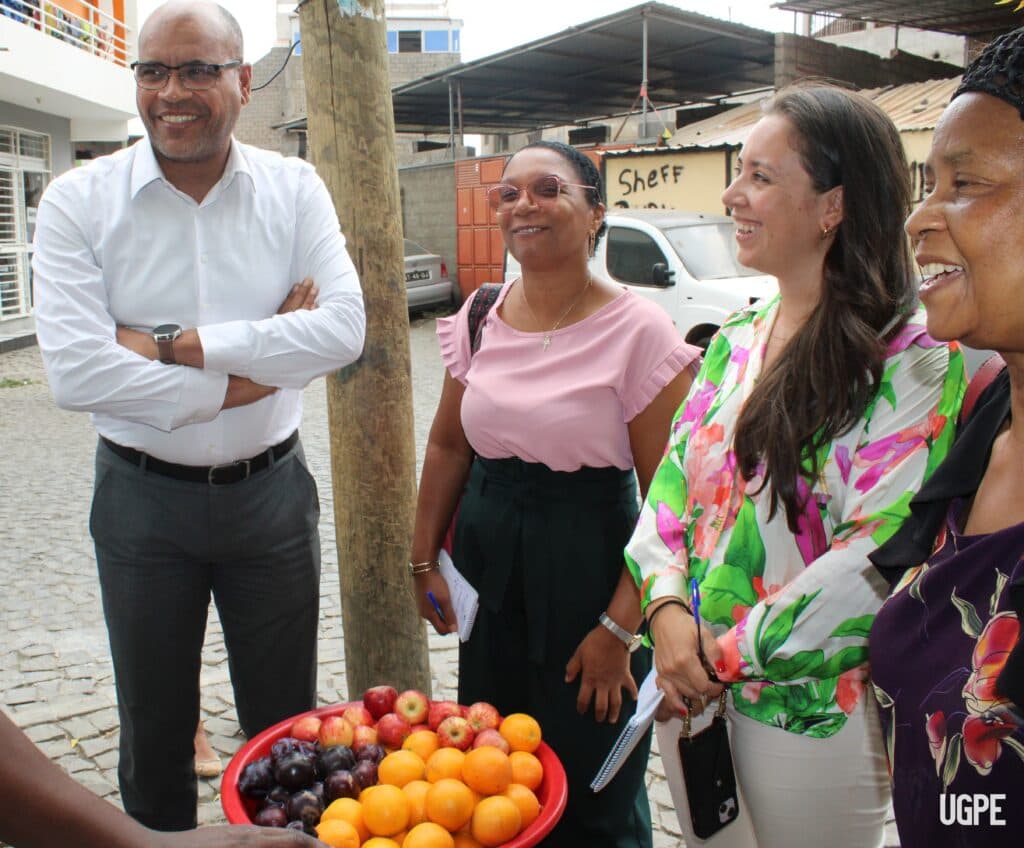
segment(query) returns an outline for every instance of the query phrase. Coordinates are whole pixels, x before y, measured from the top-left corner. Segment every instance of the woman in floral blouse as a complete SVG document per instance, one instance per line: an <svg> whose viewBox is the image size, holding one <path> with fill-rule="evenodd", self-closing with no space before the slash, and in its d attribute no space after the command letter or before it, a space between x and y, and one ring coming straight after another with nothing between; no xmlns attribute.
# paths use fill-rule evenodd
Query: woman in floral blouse
<svg viewBox="0 0 1024 848"><path fill-rule="evenodd" d="M722 197L733 213L741 263L778 277L780 296L736 313L715 337L671 432L668 451L653 480L636 533L627 547L627 562L640 586L666 702L680 712L723 691L709 676L712 667L730 691L729 726L741 804L755 832L748 838L730 824L708 844L775 846L880 846L888 800L887 775L875 711L866 709L867 634L887 589L866 556L900 526L912 494L946 454L964 389L961 354L930 339L914 306L914 274L901 223L911 205L908 171L898 134L884 113L860 95L825 86L790 88L773 98L745 143L734 180ZM699 583L707 665L698 660L696 624L685 602L691 577Z"/></svg>
<svg viewBox="0 0 1024 848"><path fill-rule="evenodd" d="M1024 467L1024 272L1020 263L1024 242L1024 89L1024 27L995 41L972 63L937 126L925 170L926 198L906 223L925 276L921 289L929 330L940 339L959 339L973 348L998 350L1007 366L973 408L945 462L911 502L911 518L871 559L896 589L877 615L870 637L873 681L892 771L894 809L903 848L1020 846L1024 827L1024 647L1019 636L1024 607L1024 501L1021 472Z"/></svg>

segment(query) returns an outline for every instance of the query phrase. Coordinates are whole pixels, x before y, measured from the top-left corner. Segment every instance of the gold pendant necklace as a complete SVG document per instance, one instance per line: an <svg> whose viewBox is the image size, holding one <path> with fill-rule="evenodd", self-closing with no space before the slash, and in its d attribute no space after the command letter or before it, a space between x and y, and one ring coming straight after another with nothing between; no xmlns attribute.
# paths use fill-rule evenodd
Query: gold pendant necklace
<svg viewBox="0 0 1024 848"><path fill-rule="evenodd" d="M590 286L593 280L592 274L588 270L588 276L587 281L581 291L562 314L550 329L544 331L543 344L543 350L547 351L551 343L551 334L556 331L561 324L565 319L582 300ZM524 281L520 278L521 291L524 303L534 322L537 326L541 325L527 298Z"/></svg>

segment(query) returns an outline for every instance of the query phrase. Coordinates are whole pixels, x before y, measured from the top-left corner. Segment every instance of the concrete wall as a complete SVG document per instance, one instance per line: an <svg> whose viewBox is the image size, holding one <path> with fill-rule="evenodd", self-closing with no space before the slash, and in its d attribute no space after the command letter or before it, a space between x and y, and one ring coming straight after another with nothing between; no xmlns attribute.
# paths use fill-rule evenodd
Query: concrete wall
<svg viewBox="0 0 1024 848"><path fill-rule="evenodd" d="M902 27L876 25L863 30L831 36L823 36L821 40L841 46L870 52L883 57L888 57L894 49L919 56L960 66L964 65L965 49L965 40L963 36Z"/></svg>
<svg viewBox="0 0 1024 848"><path fill-rule="evenodd" d="M935 79L946 79L962 72L962 68L942 62L938 62L901 52L888 59L860 50L846 48L811 38L779 32L775 37L775 87L779 88L803 78L824 78L846 82L861 88L872 88Z"/></svg>
<svg viewBox="0 0 1024 848"><path fill-rule="evenodd" d="M404 233L405 237L440 255L446 263L450 278L457 281L456 253L457 248L455 166L453 161L435 164L404 167L399 170L399 179Z"/></svg>
<svg viewBox="0 0 1024 848"><path fill-rule="evenodd" d="M0 101L0 125L7 126L29 131L48 134L51 139L51 151L53 176L57 176L71 168L73 163L73 152L70 136L70 120L36 111Z"/></svg>
<svg viewBox="0 0 1024 848"><path fill-rule="evenodd" d="M302 57L293 55L282 73L264 89L254 92L249 104L243 108L234 135L241 141L291 156L297 155L299 150L299 137L273 126L305 116L305 99ZM264 83L280 69L289 51L289 47L275 47L254 65L253 78L254 86Z"/></svg>

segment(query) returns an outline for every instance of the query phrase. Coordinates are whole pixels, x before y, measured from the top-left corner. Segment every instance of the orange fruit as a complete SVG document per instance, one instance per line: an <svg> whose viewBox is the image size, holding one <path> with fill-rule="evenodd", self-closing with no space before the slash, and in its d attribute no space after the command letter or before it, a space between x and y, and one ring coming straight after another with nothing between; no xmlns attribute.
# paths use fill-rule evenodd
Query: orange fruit
<svg viewBox="0 0 1024 848"><path fill-rule="evenodd" d="M328 819L317 824L315 828L318 839L332 848L360 848L361 840L356 828L344 820L338 819Z"/></svg>
<svg viewBox="0 0 1024 848"><path fill-rule="evenodd" d="M526 751L513 751L509 756L512 772L512 782L524 785L534 791L538 790L543 778L543 767L539 759L533 754Z"/></svg>
<svg viewBox="0 0 1024 848"><path fill-rule="evenodd" d="M403 743L402 748L416 753L425 761L441 746L437 735L434 731L428 730L420 730L409 735Z"/></svg>
<svg viewBox="0 0 1024 848"><path fill-rule="evenodd" d="M503 794L514 802L518 808L522 817L521 828L526 828L538 817L541 807L536 795L527 786L511 782Z"/></svg>
<svg viewBox="0 0 1024 848"><path fill-rule="evenodd" d="M470 820L473 814L475 800L472 791L462 781L450 778L443 778L432 785L425 798L425 807L428 820L438 824L452 832L461 828Z"/></svg>
<svg viewBox="0 0 1024 848"><path fill-rule="evenodd" d="M386 784L379 784L372 788L372 792L364 792L361 798L364 822L368 831L375 836L392 836L407 828L410 814L410 804L403 790L397 786Z"/></svg>
<svg viewBox="0 0 1024 848"><path fill-rule="evenodd" d="M411 750L396 750L385 756L378 765L378 783L401 787L414 780L423 779L425 774L425 764L422 758Z"/></svg>
<svg viewBox="0 0 1024 848"><path fill-rule="evenodd" d="M401 848L401 844L393 839L385 837L372 837L363 843L362 848Z"/></svg>
<svg viewBox="0 0 1024 848"><path fill-rule="evenodd" d="M511 799L503 795L495 795L483 799L473 811L471 831L473 836L487 848L493 848L511 840L519 833L522 825L522 817L518 807Z"/></svg>
<svg viewBox="0 0 1024 848"><path fill-rule="evenodd" d="M464 831L460 831L453 834L454 842L454 848L483 848L482 844L473 837L471 833Z"/></svg>
<svg viewBox="0 0 1024 848"><path fill-rule="evenodd" d="M540 724L533 717L523 713L513 713L506 717L501 723L499 731L509 744L512 751L526 751L532 753L536 750L542 739Z"/></svg>
<svg viewBox="0 0 1024 848"><path fill-rule="evenodd" d="M454 848L454 840L449 832L438 824L431 822L424 822L413 827L408 833L402 844L402 848Z"/></svg>
<svg viewBox="0 0 1024 848"><path fill-rule="evenodd" d="M441 747L426 760L426 778L429 782L434 783L444 778L461 779L462 767L466 755L463 751L450 747Z"/></svg>
<svg viewBox="0 0 1024 848"><path fill-rule="evenodd" d="M321 822L337 819L345 821L354 827L359 834L361 842L366 840L370 835L363 820L362 804L353 798L339 798L328 805L321 817Z"/></svg>
<svg viewBox="0 0 1024 848"><path fill-rule="evenodd" d="M409 825L414 826L427 820L425 805L426 795L432 784L424 780L413 780L402 787L410 803L410 814Z"/></svg>
<svg viewBox="0 0 1024 848"><path fill-rule="evenodd" d="M500 749L490 746L483 746L467 752L462 768L462 779L472 789L484 795L502 794L512 781L512 767L508 756Z"/></svg>

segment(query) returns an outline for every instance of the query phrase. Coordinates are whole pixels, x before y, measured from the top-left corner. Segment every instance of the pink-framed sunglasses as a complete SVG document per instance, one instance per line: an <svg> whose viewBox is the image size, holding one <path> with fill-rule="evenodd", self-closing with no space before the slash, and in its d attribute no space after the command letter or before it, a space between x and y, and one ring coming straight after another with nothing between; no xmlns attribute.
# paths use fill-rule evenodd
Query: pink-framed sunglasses
<svg viewBox="0 0 1024 848"><path fill-rule="evenodd" d="M505 212L510 210L518 201L523 192L527 193L532 203L539 206L550 205L569 187L576 187L587 190L596 191L596 186L568 183L556 175L546 175L537 178L525 186L519 187L506 183L497 184L487 189L487 197L491 208L497 212Z"/></svg>

